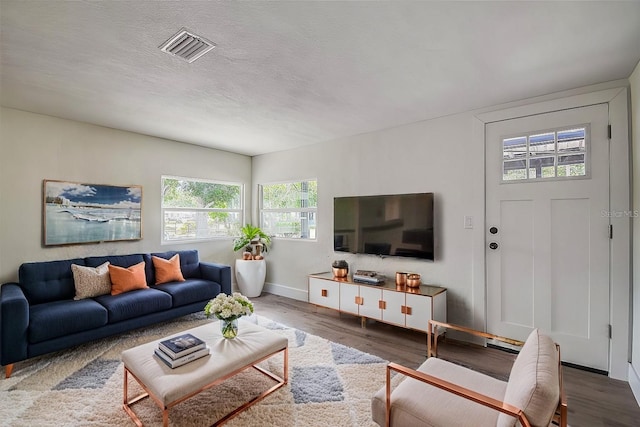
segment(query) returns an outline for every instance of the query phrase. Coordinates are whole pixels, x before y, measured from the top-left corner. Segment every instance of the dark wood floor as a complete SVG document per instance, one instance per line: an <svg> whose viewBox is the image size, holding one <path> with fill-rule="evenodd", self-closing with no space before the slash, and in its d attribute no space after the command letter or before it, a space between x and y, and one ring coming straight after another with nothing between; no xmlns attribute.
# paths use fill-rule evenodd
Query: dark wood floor
<svg viewBox="0 0 640 427"><path fill-rule="evenodd" d="M414 368L418 366L425 360L426 350L426 338L424 334L369 320L365 329L361 328L360 318L319 307L300 301L266 293L260 297L252 299L256 313L281 323L378 356L384 359ZM602 375L564 366L563 372L568 403L569 423L571 427L605 427L640 426L640 408L635 400L628 383L611 379ZM501 350L468 345L450 340L439 344L439 356L500 378L507 378L515 355Z"/></svg>

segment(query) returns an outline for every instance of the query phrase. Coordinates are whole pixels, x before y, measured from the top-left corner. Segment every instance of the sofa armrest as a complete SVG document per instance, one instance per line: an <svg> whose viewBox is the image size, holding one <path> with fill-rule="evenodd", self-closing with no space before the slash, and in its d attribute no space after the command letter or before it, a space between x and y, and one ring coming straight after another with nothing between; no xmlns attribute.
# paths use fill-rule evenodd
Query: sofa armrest
<svg viewBox="0 0 640 427"><path fill-rule="evenodd" d="M21 287L16 283L6 283L0 287L0 365L5 366L27 358L27 331L29 323L29 305L26 297Z"/></svg>
<svg viewBox="0 0 640 427"><path fill-rule="evenodd" d="M522 427L530 427L530 423L521 409L504 402L491 397L433 376L392 362L387 365L386 376L386 391L385 395L386 401L386 426L389 427L391 422L391 371L395 371L401 374L433 386L448 392L516 418ZM429 396L420 396L427 401ZM459 415L463 417L464 413Z"/></svg>
<svg viewBox="0 0 640 427"><path fill-rule="evenodd" d="M232 294L231 277L231 267L228 265L206 262L200 262L200 271L202 279L213 281L219 283L221 286L221 292L228 295Z"/></svg>
<svg viewBox="0 0 640 427"><path fill-rule="evenodd" d="M479 337L503 342L515 346L522 347L525 342L517 340L488 333L462 326L438 321L430 319L428 323L427 338L427 346L428 348L427 357L437 357L437 347L438 327L442 328L454 330L462 332Z"/></svg>

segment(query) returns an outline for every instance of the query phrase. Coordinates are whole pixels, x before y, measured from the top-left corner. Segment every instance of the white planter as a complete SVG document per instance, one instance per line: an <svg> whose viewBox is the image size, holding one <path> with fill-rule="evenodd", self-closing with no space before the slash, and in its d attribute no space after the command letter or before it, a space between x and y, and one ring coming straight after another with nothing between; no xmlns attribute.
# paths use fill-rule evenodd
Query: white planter
<svg viewBox="0 0 640 427"><path fill-rule="evenodd" d="M235 270L236 279L240 292L247 297L259 297L263 288L266 276L266 264L265 260L246 260L236 259Z"/></svg>

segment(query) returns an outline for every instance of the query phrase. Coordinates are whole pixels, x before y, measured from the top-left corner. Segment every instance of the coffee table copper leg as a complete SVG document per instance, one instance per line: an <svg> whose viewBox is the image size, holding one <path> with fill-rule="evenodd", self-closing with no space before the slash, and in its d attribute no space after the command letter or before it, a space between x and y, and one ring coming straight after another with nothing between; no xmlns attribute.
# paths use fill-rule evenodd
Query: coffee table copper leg
<svg viewBox="0 0 640 427"><path fill-rule="evenodd" d="M277 382L274 386L263 392L249 401L243 404L214 423L212 427L220 426L226 422L233 418L241 412L263 399L288 383L288 346L282 350L283 354L283 367L284 365L283 379L267 370L256 365L253 365L254 368Z"/></svg>
<svg viewBox="0 0 640 427"><path fill-rule="evenodd" d="M134 398L129 401L128 394L128 377L129 373L128 369L124 366L124 374L123 397L123 408L130 417L138 427L143 427L142 423L135 413L131 408L132 405L149 396L149 394L145 392ZM133 374L132 375L137 382L137 380ZM169 424L164 424L165 427Z"/></svg>

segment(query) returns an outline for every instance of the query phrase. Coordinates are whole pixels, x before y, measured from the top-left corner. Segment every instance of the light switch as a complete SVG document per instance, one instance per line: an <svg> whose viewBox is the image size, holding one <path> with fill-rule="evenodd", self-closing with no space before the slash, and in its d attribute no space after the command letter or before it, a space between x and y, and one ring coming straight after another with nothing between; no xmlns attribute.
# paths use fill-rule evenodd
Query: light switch
<svg viewBox="0 0 640 427"><path fill-rule="evenodd" d="M472 229L473 227L473 220L472 216L464 216L464 228L467 229Z"/></svg>

